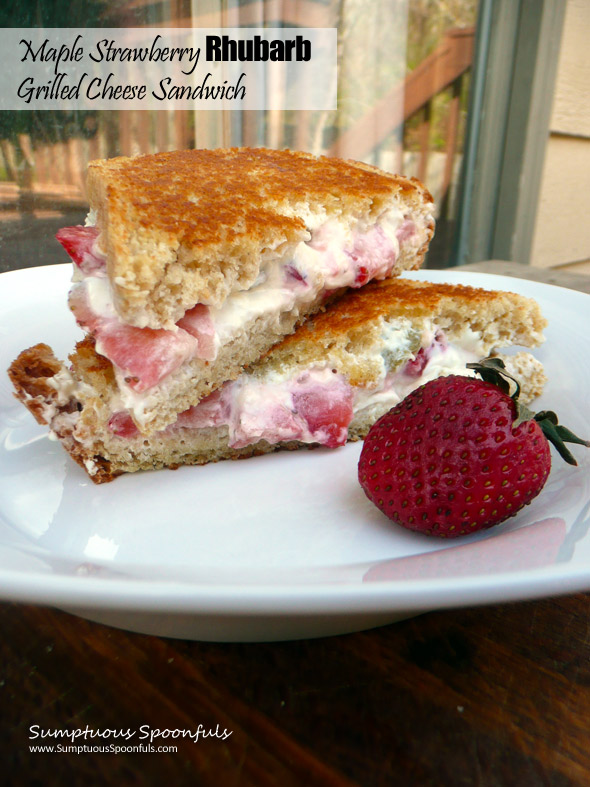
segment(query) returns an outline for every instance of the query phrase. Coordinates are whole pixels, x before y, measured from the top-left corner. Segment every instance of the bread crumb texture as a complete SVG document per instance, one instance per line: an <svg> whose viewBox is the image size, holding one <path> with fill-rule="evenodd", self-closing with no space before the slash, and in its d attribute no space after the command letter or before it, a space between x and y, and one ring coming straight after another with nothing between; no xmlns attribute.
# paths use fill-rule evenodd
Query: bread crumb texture
<svg viewBox="0 0 590 787"><path fill-rule="evenodd" d="M145 325L146 309L150 312L148 325L155 328L175 320L188 308L198 302L220 306L231 291L251 287L266 260L291 254L297 244L311 237L304 217L321 215L327 218L343 216L371 224L390 206L402 203L421 225L426 238L421 255L415 255L407 267L419 267L434 229L431 195L419 181L387 173L362 163L286 150L237 148L210 150L187 150L89 162L88 189L91 208L96 211L101 245L107 256L107 271L113 285L117 309L126 322Z"/></svg>

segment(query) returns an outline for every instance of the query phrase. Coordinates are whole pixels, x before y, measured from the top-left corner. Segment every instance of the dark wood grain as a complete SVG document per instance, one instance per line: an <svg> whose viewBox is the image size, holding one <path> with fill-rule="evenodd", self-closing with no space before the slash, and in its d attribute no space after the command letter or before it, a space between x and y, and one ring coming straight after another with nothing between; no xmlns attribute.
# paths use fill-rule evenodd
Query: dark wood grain
<svg viewBox="0 0 590 787"><path fill-rule="evenodd" d="M269 644L214 644L169 640L118 631L55 610L10 604L0 605L1 642L2 761L8 784L222 785L482 785L488 786L590 785L588 741L590 726L590 596L582 594L560 599L433 613L364 633L318 640ZM29 729L34 723L45 729L138 729L143 725L161 729L225 728L233 734L225 740L176 741L177 753L130 753L42 754L29 752Z"/></svg>
<svg viewBox="0 0 590 787"><path fill-rule="evenodd" d="M48 785L196 785L206 787L321 787L415 787L589 787L590 775L590 595L580 594L556 599L432 613L368 632L318 640L270 644L214 644L169 640L115 630L54 610L15 604L0 604L0 784L37 787ZM164 741L178 745L177 753L43 754L29 752L31 724L44 729L160 729L197 729L201 723L207 729L232 731L228 739ZM544 272L511 263L477 263L472 269L546 280L588 291L588 279L574 281L558 271Z"/></svg>

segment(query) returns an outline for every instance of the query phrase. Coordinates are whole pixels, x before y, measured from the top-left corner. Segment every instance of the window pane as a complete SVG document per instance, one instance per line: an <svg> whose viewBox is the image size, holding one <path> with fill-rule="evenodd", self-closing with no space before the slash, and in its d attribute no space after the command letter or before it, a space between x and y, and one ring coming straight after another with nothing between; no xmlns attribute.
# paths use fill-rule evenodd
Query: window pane
<svg viewBox="0 0 590 787"><path fill-rule="evenodd" d="M461 159L477 4L474 0L371 0L300 0L296 2L261 0L133 0L123 4L113 0L65 1L28 0L0 10L2 27L58 27L193 26L197 27L242 26L337 27L339 39L338 110L321 112L270 111L266 112L170 110L166 111L0 112L0 270L66 261L62 250L51 238L61 226L83 223L86 214L85 171L89 159L186 148L242 145L298 148L316 153L359 159L390 171L420 177L432 192L437 203L438 227L426 265L439 268L448 264L455 217L455 193Z"/></svg>

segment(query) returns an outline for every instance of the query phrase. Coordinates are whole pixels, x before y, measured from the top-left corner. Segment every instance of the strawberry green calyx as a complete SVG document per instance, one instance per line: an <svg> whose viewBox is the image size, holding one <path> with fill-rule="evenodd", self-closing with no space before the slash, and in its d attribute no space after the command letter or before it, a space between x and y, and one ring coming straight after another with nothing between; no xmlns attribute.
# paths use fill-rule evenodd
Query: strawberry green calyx
<svg viewBox="0 0 590 787"><path fill-rule="evenodd" d="M507 372L504 363L500 358L492 357L487 357L478 362L466 364L467 368L476 372L485 381L493 384L497 387L504 393L511 396L516 402L520 394L520 385L517 379ZM514 385L516 389L510 395L510 385L511 381Z"/></svg>
<svg viewBox="0 0 590 787"><path fill-rule="evenodd" d="M476 372L484 381L494 384L504 393L512 398L516 407L516 418L513 424L513 429L525 421L533 420L537 422L547 440L554 445L560 456L569 464L577 466L576 460L565 444L567 442L590 447L590 441L586 441L576 436L573 432L563 425L559 424L557 415L551 411L542 411L536 414L519 401L520 387L518 380L506 371L504 362L500 358L488 357L479 362L466 364L468 368ZM514 390L510 394L511 382L514 386Z"/></svg>
<svg viewBox="0 0 590 787"><path fill-rule="evenodd" d="M568 463L573 465L577 465L577 461L566 446L566 442L578 444L590 447L590 441L586 441L578 437L570 430L566 427L558 423L558 419L555 413L551 411L543 411L536 414L534 418L540 426L545 436L555 447L562 458Z"/></svg>

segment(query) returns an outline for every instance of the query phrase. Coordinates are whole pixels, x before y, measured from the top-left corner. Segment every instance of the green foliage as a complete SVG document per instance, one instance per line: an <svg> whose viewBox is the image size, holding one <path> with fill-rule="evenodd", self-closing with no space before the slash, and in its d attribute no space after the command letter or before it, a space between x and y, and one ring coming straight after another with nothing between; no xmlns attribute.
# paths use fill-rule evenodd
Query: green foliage
<svg viewBox="0 0 590 787"><path fill-rule="evenodd" d="M7 28L53 28L79 28L108 26L110 22L108 15L108 0L87 0L83 3L70 0L18 0L18 2L5 2L0 5L0 26ZM0 111L0 139L7 139L13 141L21 134L29 135L33 143L42 142L49 144L75 137L89 138L97 131L97 113L93 111L51 111L21 110L21 111Z"/></svg>
<svg viewBox="0 0 590 787"><path fill-rule="evenodd" d="M473 26L476 20L478 0L410 0L409 5L407 53L408 70L412 71L418 65L437 47L446 31L453 28Z"/></svg>
<svg viewBox="0 0 590 787"><path fill-rule="evenodd" d="M477 0L410 0L409 5L407 50L407 58L408 72L412 71L438 47L448 29L475 26L478 4ZM450 87L433 98L430 109L428 148L433 151L442 151L446 150L447 128L452 95ZM419 127L423 119L422 113L418 113L406 121L404 129L404 150L420 151ZM460 114L458 134L458 150L462 149L463 131L467 112L469 75L463 79L460 100Z"/></svg>
<svg viewBox="0 0 590 787"><path fill-rule="evenodd" d="M71 0L18 0L18 2L6 2L0 5L0 26L10 28L44 27L48 28L53 27L81 28L88 27L103 27L108 20L108 0L88 0L78 3Z"/></svg>

